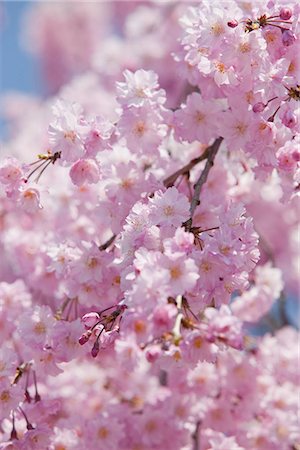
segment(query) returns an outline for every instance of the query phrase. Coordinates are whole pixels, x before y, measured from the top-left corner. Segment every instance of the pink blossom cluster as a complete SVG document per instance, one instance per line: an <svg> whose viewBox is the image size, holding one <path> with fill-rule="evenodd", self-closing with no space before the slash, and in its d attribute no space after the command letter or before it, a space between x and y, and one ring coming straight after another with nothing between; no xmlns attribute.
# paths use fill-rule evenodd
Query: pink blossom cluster
<svg viewBox="0 0 300 450"><path fill-rule="evenodd" d="M203 0L197 4L152 1L49 4L34 4L27 20L27 38L41 59L52 95L43 100L13 96L6 98L4 112L10 120L10 137L3 143L4 155L0 162L0 306L0 449L19 450L118 450L297 450L300 446L296 393L300 386L297 350L298 331L292 325L285 303L297 293L297 277L300 163L300 145L299 5L291 1L228 1L222 6L213 1ZM263 321L268 324L267 334L250 332Z"/></svg>

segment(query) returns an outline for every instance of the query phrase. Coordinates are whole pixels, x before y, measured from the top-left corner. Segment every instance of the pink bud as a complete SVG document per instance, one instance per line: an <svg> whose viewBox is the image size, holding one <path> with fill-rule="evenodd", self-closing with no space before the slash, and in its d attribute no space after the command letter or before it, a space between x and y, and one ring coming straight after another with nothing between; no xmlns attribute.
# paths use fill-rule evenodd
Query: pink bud
<svg viewBox="0 0 300 450"><path fill-rule="evenodd" d="M284 46L290 46L295 43L296 38L295 34L290 30L284 30L282 34L282 42Z"/></svg>
<svg viewBox="0 0 300 450"><path fill-rule="evenodd" d="M233 28L237 27L238 26L238 22L234 19L228 22L227 23L228 27Z"/></svg>
<svg viewBox="0 0 300 450"><path fill-rule="evenodd" d="M100 176L99 168L95 160L89 159L80 159L75 162L72 166L70 170L70 176L72 181L75 185L80 186L86 183L98 183Z"/></svg>
<svg viewBox="0 0 300 450"><path fill-rule="evenodd" d="M91 353L91 354L94 358L97 357L97 356L99 352L99 343L97 339L93 346Z"/></svg>
<svg viewBox="0 0 300 450"><path fill-rule="evenodd" d="M256 102L258 103L254 104L252 109L254 113L262 112L265 108L266 105L265 104L261 102Z"/></svg>
<svg viewBox="0 0 300 450"><path fill-rule="evenodd" d="M282 122L285 126L289 128L293 128L297 123L297 118L294 113L290 110L286 110L282 118Z"/></svg>
<svg viewBox="0 0 300 450"><path fill-rule="evenodd" d="M292 12L290 8L281 8L280 13L280 15L279 13L281 19L284 20L289 20L292 16Z"/></svg>
<svg viewBox="0 0 300 450"><path fill-rule="evenodd" d="M87 332L82 334L82 335L79 339L79 341L78 341L80 345L84 345L89 339L92 333L91 331L87 331Z"/></svg>
<svg viewBox="0 0 300 450"><path fill-rule="evenodd" d="M148 349L145 353L146 358L148 362L153 363L156 361L161 354L162 352L160 347L158 346L152 346L152 347Z"/></svg>
<svg viewBox="0 0 300 450"><path fill-rule="evenodd" d="M298 150L294 150L296 151L293 151L292 156L295 161L298 162L300 161L300 152Z"/></svg>
<svg viewBox="0 0 300 450"><path fill-rule="evenodd" d="M98 321L99 323L100 318L99 314L96 312L92 312L85 314L81 319L81 320L85 327L87 329L91 328L95 326Z"/></svg>

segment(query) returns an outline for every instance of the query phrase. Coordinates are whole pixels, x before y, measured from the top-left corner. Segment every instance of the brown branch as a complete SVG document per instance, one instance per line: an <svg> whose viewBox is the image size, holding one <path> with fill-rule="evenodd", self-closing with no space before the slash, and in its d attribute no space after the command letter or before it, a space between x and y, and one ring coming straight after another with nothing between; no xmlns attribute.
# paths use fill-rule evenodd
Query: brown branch
<svg viewBox="0 0 300 450"><path fill-rule="evenodd" d="M218 137L211 146L207 148L208 154L206 163L204 168L200 176L194 186L194 192L190 208L190 217L184 224L186 230L190 231L192 227L192 223L195 211L197 207L200 203L200 194L203 186L207 180L208 175L214 163L214 160L221 144L224 138Z"/></svg>
<svg viewBox="0 0 300 450"><path fill-rule="evenodd" d="M201 156L198 157L192 160L186 165L181 168L172 174L163 181L165 187L167 188L172 187L177 179L180 175L188 175L195 165L208 158L209 152L210 147L208 147Z"/></svg>
<svg viewBox="0 0 300 450"><path fill-rule="evenodd" d="M114 241L116 237L115 233L114 235L112 235L110 239L109 239L103 244L98 247L100 251L103 251L107 249Z"/></svg>
<svg viewBox="0 0 300 450"><path fill-rule="evenodd" d="M192 434L193 446L193 450L200 450L200 438L199 433L200 429L201 421L197 421L196 424L194 433Z"/></svg>
<svg viewBox="0 0 300 450"><path fill-rule="evenodd" d="M278 303L279 316L280 324L279 323L280 328L289 325L291 325L289 318L287 314L286 307L286 297L283 291L281 294L279 298Z"/></svg>

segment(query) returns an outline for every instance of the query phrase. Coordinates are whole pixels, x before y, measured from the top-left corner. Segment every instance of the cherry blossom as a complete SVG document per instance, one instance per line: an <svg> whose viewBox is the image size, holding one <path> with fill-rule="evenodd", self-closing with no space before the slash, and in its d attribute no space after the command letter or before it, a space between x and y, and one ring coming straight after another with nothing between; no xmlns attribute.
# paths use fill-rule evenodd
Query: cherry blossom
<svg viewBox="0 0 300 450"><path fill-rule="evenodd" d="M295 395L299 385L297 342L296 298L298 293L300 152L299 125L299 6L291 1L216 2L204 0L200 4L184 2L88 2L61 4L33 3L24 24L27 43L37 55L47 84L43 99L15 94L4 99L3 114L9 124L0 163L0 337L0 449L73 450L91 449L158 450L296 450L300 444Z"/></svg>

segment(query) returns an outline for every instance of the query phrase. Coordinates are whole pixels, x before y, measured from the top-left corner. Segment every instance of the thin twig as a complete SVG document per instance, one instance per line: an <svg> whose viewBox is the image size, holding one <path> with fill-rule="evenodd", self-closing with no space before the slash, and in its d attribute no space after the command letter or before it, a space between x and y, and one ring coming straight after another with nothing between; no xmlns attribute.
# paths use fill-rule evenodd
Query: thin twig
<svg viewBox="0 0 300 450"><path fill-rule="evenodd" d="M98 247L100 251L103 251L107 249L114 241L116 237L115 233L114 235L112 235L110 239L109 239L103 244Z"/></svg>
<svg viewBox="0 0 300 450"><path fill-rule="evenodd" d="M200 438L199 431L201 423L201 421L197 421L196 424L194 433L192 434L193 444L193 450L200 450Z"/></svg>
<svg viewBox="0 0 300 450"><path fill-rule="evenodd" d="M184 223L186 230L191 230L192 226L192 223L195 211L197 207L200 203L200 195L202 188L206 181L210 170L214 164L214 160L221 144L224 138L220 137L214 141L214 143L207 149L208 153L207 160L204 168L200 176L194 186L194 192L191 203L190 210L190 218Z"/></svg>
<svg viewBox="0 0 300 450"><path fill-rule="evenodd" d="M289 325L291 325L289 318L287 314L286 307L286 297L283 291L281 294L278 301L278 305L279 317L280 325L279 323L280 328Z"/></svg>
<svg viewBox="0 0 300 450"><path fill-rule="evenodd" d="M184 175L188 175L195 165L208 158L209 152L210 147L208 147L201 156L198 157L192 160L186 165L181 168L172 174L163 181L165 187L168 188L173 186L179 176Z"/></svg>

